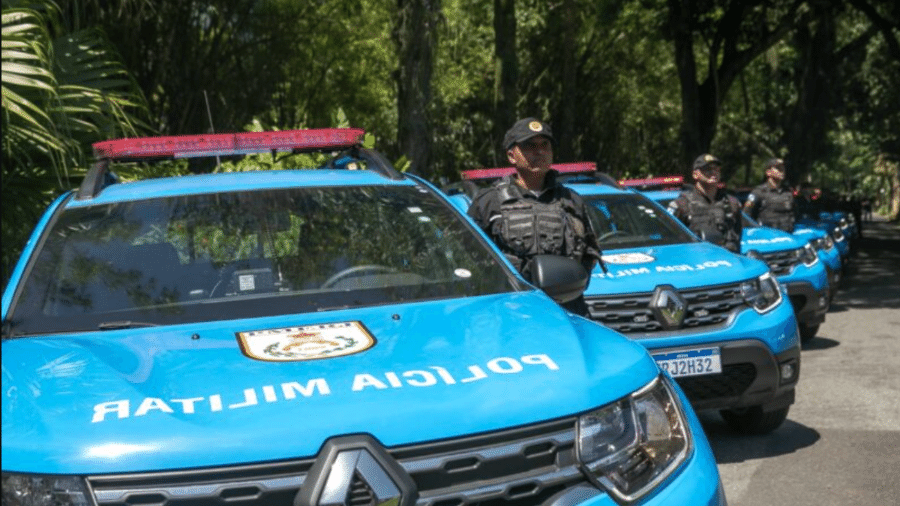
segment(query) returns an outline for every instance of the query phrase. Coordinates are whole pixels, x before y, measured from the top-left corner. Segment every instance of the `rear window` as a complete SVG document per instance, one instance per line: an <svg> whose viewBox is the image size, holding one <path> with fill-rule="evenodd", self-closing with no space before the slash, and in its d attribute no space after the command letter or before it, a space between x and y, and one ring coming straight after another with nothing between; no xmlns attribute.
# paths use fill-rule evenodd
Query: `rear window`
<svg viewBox="0 0 900 506"><path fill-rule="evenodd" d="M302 188L179 196L70 209L59 215L35 256L9 319L12 335L179 323L305 312L497 293L519 289L514 277L449 206L418 186L371 186Z"/></svg>

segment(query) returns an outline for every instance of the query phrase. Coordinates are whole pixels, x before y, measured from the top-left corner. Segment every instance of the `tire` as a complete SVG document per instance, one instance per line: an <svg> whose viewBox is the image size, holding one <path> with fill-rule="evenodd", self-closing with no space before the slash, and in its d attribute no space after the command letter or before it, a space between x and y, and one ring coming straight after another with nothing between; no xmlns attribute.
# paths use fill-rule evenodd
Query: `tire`
<svg viewBox="0 0 900 506"><path fill-rule="evenodd" d="M819 324L813 325L799 324L800 337L801 343L805 344L809 341L814 338L818 331L820 326Z"/></svg>
<svg viewBox="0 0 900 506"><path fill-rule="evenodd" d="M789 410L789 406L784 408L769 412L763 412L761 406L753 406L748 408L733 409L720 411L721 416L732 429L743 434L758 435L762 435L770 433L780 427L787 417Z"/></svg>

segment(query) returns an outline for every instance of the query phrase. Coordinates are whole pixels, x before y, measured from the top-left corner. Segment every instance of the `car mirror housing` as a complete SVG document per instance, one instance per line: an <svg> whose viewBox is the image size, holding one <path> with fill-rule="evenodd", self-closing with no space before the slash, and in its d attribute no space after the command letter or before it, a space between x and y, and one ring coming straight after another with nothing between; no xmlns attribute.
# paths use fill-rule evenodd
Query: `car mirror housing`
<svg viewBox="0 0 900 506"><path fill-rule="evenodd" d="M530 282L543 291L559 303L569 302L581 296L586 288L589 280L589 274L579 261L566 257L554 255L537 255L530 260L524 270L524 275Z"/></svg>

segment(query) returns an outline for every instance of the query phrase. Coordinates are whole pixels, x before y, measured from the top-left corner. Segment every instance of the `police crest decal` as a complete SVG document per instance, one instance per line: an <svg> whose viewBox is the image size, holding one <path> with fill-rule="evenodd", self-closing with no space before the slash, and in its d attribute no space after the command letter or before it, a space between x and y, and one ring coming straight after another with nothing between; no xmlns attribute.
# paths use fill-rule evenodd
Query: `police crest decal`
<svg viewBox="0 0 900 506"><path fill-rule="evenodd" d="M238 332L237 336L242 352L247 356L257 360L278 362L303 361L332 358L354 354L367 350L375 344L375 340L361 322L354 321Z"/></svg>

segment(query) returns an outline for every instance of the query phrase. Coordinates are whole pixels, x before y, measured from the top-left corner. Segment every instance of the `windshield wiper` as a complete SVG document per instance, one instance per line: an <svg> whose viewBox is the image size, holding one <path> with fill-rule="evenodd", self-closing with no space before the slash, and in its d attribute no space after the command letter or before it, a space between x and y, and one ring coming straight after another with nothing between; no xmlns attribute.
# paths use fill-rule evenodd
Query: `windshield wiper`
<svg viewBox="0 0 900 506"><path fill-rule="evenodd" d="M98 330L113 330L134 328L159 326L159 324L150 322L142 322L125 320L123 321L119 321L103 322L98 325Z"/></svg>

